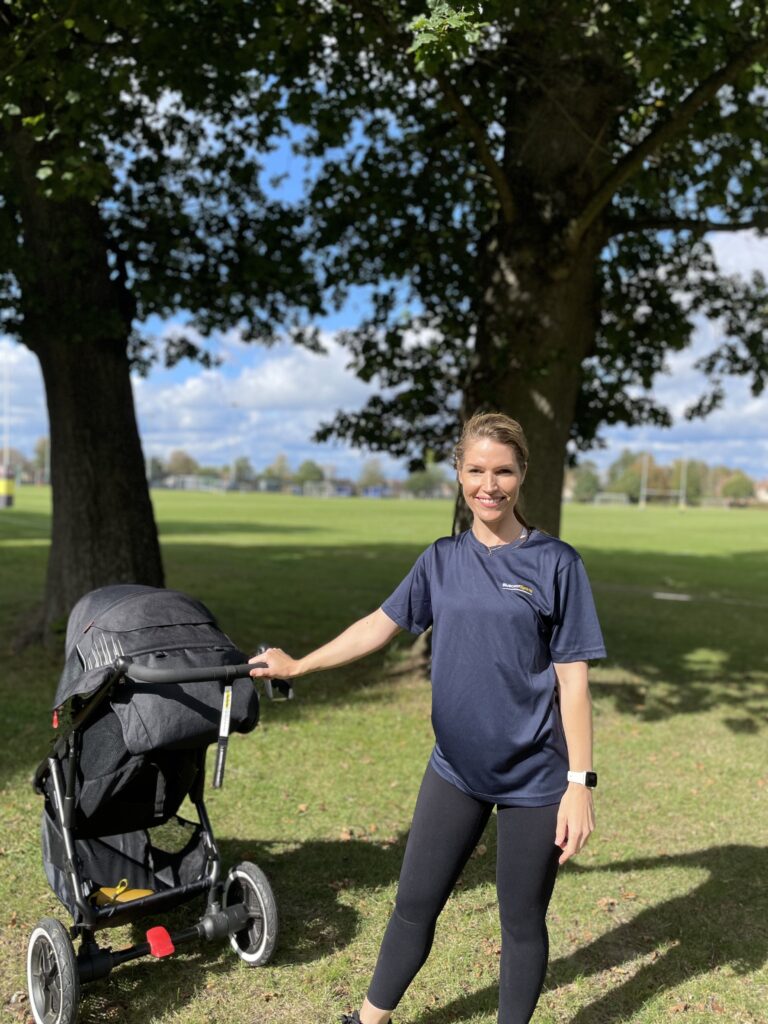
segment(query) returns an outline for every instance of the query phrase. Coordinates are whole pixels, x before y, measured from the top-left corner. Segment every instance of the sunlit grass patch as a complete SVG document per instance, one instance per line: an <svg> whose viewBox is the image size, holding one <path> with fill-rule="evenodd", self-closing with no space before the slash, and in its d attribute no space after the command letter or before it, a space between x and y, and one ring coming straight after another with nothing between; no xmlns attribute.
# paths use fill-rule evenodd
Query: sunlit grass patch
<svg viewBox="0 0 768 1024"><path fill-rule="evenodd" d="M561 872L550 912L551 965L536 1021L540 1024L766 1023L768 978L766 693L768 668L762 623L768 591L768 515L748 510L568 509L563 533L583 554L593 583L611 657L592 669L600 785L596 794L598 830L581 856ZM262 724L253 735L232 738L225 788L208 792L209 810L226 864L248 857L270 874L280 906L282 937L273 965L249 972L224 944L193 947L163 963L137 962L84 989L84 1024L177 1024L330 1021L363 997L390 909L416 791L431 747L430 690L405 637L390 649L356 665L300 682L295 703L264 704ZM450 530L451 503L327 501L271 496L154 493L169 584L201 596L235 640L248 649L264 639L300 654L380 603L431 539ZM0 685L4 730L0 754L0 1006L7 1021L26 1021L24 962L27 937L40 916L66 918L41 873L38 800L28 781L51 736L49 709L61 658L31 647L12 654L20 619L33 608L44 581L48 495L22 487L13 514L0 513L0 640L5 656ZM434 953L398 1010L397 1024L491 1024L495 1021L499 938L494 886L495 834L492 819L480 854L472 859L440 922ZM691 595L685 603L653 598L660 588ZM110 937L115 945L135 940L130 930Z"/></svg>

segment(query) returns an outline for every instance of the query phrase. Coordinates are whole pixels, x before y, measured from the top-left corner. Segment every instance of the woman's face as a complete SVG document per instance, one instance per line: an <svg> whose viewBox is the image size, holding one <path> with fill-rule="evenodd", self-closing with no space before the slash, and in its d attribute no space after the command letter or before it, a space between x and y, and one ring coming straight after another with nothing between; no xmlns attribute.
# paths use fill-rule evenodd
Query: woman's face
<svg viewBox="0 0 768 1024"><path fill-rule="evenodd" d="M466 449L463 462L458 469L458 479L468 506L475 519L494 527L514 519L514 509L525 474L525 468L519 464L515 450L511 447L488 438L483 438L469 443Z"/></svg>

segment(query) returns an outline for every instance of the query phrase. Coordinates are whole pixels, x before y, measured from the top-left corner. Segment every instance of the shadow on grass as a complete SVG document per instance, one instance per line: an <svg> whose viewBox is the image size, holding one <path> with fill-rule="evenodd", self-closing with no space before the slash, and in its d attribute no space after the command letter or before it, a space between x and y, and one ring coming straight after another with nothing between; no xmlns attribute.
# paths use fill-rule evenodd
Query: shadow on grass
<svg viewBox="0 0 768 1024"><path fill-rule="evenodd" d="M593 975L606 974L605 993L576 1012L569 1024L615 1024L639 1012L648 1001L697 977L727 967L744 976L762 967L768 957L768 915L764 911L768 851L757 847L729 845L678 855L633 859L598 867L569 866L568 871L586 875L677 868L706 870L709 877L692 891L640 911L632 920L621 923L594 941L550 964L546 984L549 991ZM345 902L344 893L388 886L397 880L405 841L405 835L389 847L364 842L312 841L282 851L277 843L227 840L219 843L226 866L246 858L260 864L271 880L280 911L280 944L271 965L277 970L329 956L352 941L362 921L359 912ZM205 997L205 990L237 967L232 953L224 942L215 946L188 947L189 953L159 965L143 962L126 966L108 980L85 988L82 1024L108 1019L118 1024L150 1019ZM499 993L495 984L416 1016L413 1024L457 1024L477 1014L495 1012ZM470 861L460 883L464 889L489 881L495 872L495 821L483 837L489 847L487 857Z"/></svg>
<svg viewBox="0 0 768 1024"><path fill-rule="evenodd" d="M267 969L253 971L252 982L256 993L260 984L276 985L264 972L324 958L351 943L362 921L359 912L345 903L344 892L387 885L397 879L405 841L404 835L390 846L357 841L310 841L298 846L271 842L224 839L218 842L225 871L236 863L246 859L257 863L268 875L278 904L280 937L277 950ZM180 948L180 954L160 964L147 958L118 968L108 978L84 987L80 1024L95 1024L108 1020L114 1024L133 1024L137 1021L157 1019L199 1001L201 1020L205 1018L204 1002L208 988L214 992L230 972L238 969L237 959L226 940L214 943L190 944ZM147 928L161 923L170 930L183 928L198 920L205 903L199 900L157 921L149 918L133 924L129 941L114 943L115 947L143 941ZM108 946L110 940L101 932L99 942Z"/></svg>
<svg viewBox="0 0 768 1024"><path fill-rule="evenodd" d="M607 992L569 1018L569 1024L614 1024L639 1012L650 999L671 991L696 977L727 967L742 976L760 969L768 959L768 914L764 881L768 871L768 849L741 845L728 845L679 855L632 859L604 866L584 868L572 864L567 870L584 874L629 872L674 868L703 868L710 876L693 891L647 908L577 951L550 964L546 984L550 990L599 973L608 972ZM413 1024L457 1024L474 1015L494 1011L499 996L495 984L416 1017ZM639 959L645 960L628 980L623 980L624 967Z"/></svg>
<svg viewBox="0 0 768 1024"><path fill-rule="evenodd" d="M0 518L0 545L5 541L11 541L22 546L25 540L50 540L51 522L51 517L49 512L22 510L13 506L11 509L4 509Z"/></svg>
<svg viewBox="0 0 768 1024"><path fill-rule="evenodd" d="M593 677L593 690L598 700L612 702L619 712L649 722L721 708L729 709L723 721L737 735L758 733L768 719L768 662L755 608L720 602L716 588L724 578L733 590L740 579L754 582L768 576L768 556L758 551L719 559L692 557L673 559L672 576L662 576L670 561L665 555L587 552L610 658ZM332 637L357 618L373 610L404 576L422 548L418 545L384 544L351 548L291 545L239 547L179 544L166 548L168 585L198 596L211 607L225 630L248 652L263 640L299 656ZM0 676L0 703L14 718L0 751L0 770L5 778L21 770L31 771L46 752L50 733L50 707L60 667L31 648L7 663L13 668ZM300 718L306 705L388 700L396 683L397 646L394 654L378 655L349 667L299 682L293 716ZM649 588L657 574L665 585L695 583L704 598L682 603L655 601ZM620 558L628 583L618 586L612 557ZM405 635L396 642L401 652L411 642ZM4 633L8 645L14 630L9 622ZM608 592L601 591L603 579L610 580ZM282 716L289 728L292 715Z"/></svg>
<svg viewBox="0 0 768 1024"><path fill-rule="evenodd" d="M189 534L194 535L239 534L266 535L281 535L319 533L327 532L321 527L316 527L300 524L295 526L273 523L255 522L251 520L234 520L223 518L215 521L193 520L161 520L159 524L159 533L161 541L168 536Z"/></svg>

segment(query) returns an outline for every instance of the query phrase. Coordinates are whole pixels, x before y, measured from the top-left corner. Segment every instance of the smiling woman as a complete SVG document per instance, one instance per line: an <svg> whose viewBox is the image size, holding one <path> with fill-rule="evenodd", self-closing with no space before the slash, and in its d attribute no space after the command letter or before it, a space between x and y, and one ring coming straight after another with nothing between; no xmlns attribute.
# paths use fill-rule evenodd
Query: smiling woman
<svg viewBox="0 0 768 1024"><path fill-rule="evenodd" d="M516 508L529 457L521 425L501 414L484 414L469 419L454 454L458 478L473 518L471 530L433 542L384 604L325 645L297 660L274 647L258 657L267 667L252 669L253 676L289 678L350 663L386 645L402 628L418 635L432 626L432 718L436 741L420 790L405 852L395 907L384 936L374 976L360 1010L341 1018L348 1024L385 1024L430 952L437 918L496 806L498 839L497 886L502 935L499 1024L524 1024L532 1017L541 989L547 964L546 912L559 866L580 850L594 827L591 705L587 681L587 660L606 655L588 583L579 555L569 545L527 524Z"/></svg>
<svg viewBox="0 0 768 1024"><path fill-rule="evenodd" d="M473 533L490 549L522 539L529 527L518 507L519 494L524 481L528 462L528 447L520 424L504 416L480 415L469 420L454 453L454 462L463 496L474 519Z"/></svg>

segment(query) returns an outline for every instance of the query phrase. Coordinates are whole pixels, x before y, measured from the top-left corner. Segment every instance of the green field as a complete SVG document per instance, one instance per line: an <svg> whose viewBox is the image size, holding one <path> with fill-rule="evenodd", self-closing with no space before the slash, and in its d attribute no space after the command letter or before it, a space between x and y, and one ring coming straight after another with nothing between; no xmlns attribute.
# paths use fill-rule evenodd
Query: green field
<svg viewBox="0 0 768 1024"><path fill-rule="evenodd" d="M564 511L563 536L581 551L590 574L611 658L591 671L595 703L598 830L581 856L561 872L550 912L551 964L535 1024L765 1023L768 1019L768 732L768 514L757 509L687 510L569 506ZM193 947L163 963L138 961L85 988L80 1019L87 1024L256 1024L321 1024L360 1003L392 901L412 804L431 745L428 684L406 637L366 662L300 682L295 703L264 704L260 729L232 740L225 789L208 793L208 807L226 865L245 857L259 862L273 881L281 912L281 941L272 966L248 971L224 944ZM382 601L427 543L450 529L450 503L154 492L168 585L192 592L212 606L225 630L246 650L265 640L300 655ZM0 510L0 642L3 658L0 836L0 1020L28 1022L24 960L29 933L40 916L66 918L42 874L38 828L40 805L28 782L51 737L49 709L62 657L35 647L18 648L43 585L49 523L48 492L22 487L13 510ZM395 1014L398 1024L494 1023L499 932L493 887L495 838L493 823L443 913L432 956ZM115 947L140 938L135 927L112 934Z"/></svg>

